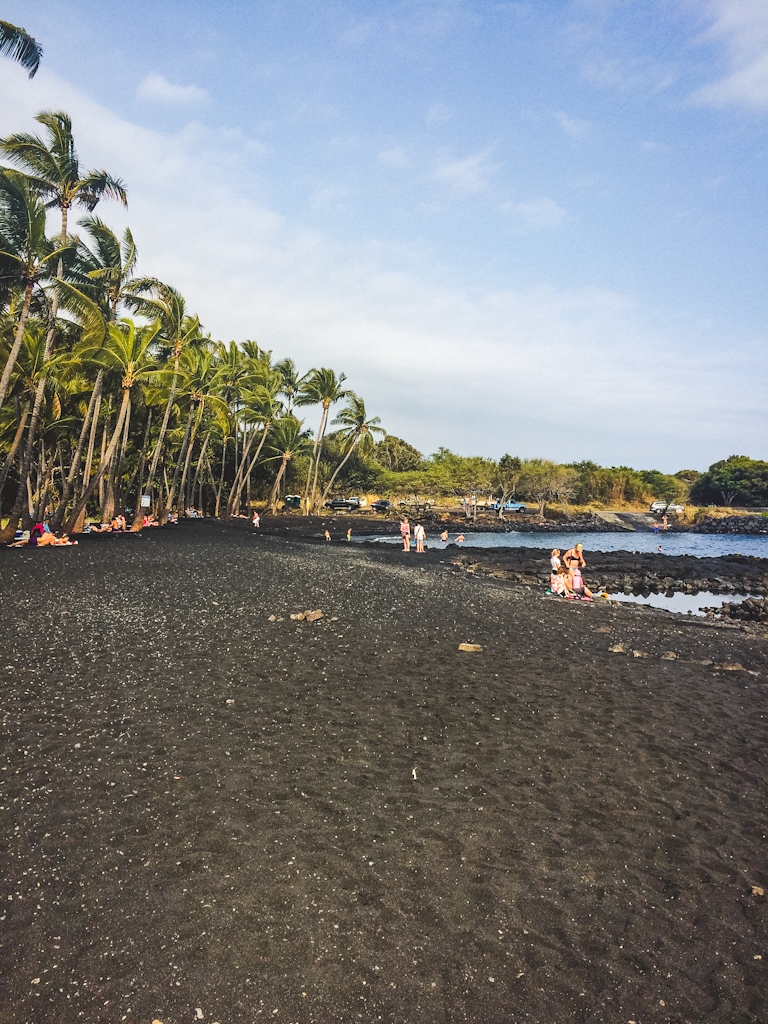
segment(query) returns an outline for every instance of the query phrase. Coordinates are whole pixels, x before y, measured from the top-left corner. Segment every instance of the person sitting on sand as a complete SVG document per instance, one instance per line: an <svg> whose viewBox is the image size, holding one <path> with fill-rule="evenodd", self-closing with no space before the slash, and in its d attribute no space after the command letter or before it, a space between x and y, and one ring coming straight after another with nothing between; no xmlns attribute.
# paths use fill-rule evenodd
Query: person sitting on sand
<svg viewBox="0 0 768 1024"><path fill-rule="evenodd" d="M593 598L593 594L587 587L581 574L581 570L578 566L570 570L568 582L568 587L576 596L587 600Z"/></svg>
<svg viewBox="0 0 768 1024"><path fill-rule="evenodd" d="M143 517L142 528L155 527L159 525L153 514L149 513Z"/></svg>
<svg viewBox="0 0 768 1024"><path fill-rule="evenodd" d="M327 543L331 541L331 536L327 528L324 532L324 537Z"/></svg>
<svg viewBox="0 0 768 1024"><path fill-rule="evenodd" d="M583 554L583 547L580 542L573 547L565 552L563 556L563 561L567 569L578 568L586 568L586 563Z"/></svg>
<svg viewBox="0 0 768 1024"><path fill-rule="evenodd" d="M565 596L566 590L565 579L560 571L553 569L550 576L550 585L549 589L550 593Z"/></svg>
<svg viewBox="0 0 768 1024"><path fill-rule="evenodd" d="M410 524L407 516L404 516L400 525L400 531L403 542L403 549L406 553L410 551L411 532Z"/></svg>
<svg viewBox="0 0 768 1024"><path fill-rule="evenodd" d="M414 529L414 537L416 541L416 553L424 553L424 541L426 537L425 529L421 523L418 521Z"/></svg>

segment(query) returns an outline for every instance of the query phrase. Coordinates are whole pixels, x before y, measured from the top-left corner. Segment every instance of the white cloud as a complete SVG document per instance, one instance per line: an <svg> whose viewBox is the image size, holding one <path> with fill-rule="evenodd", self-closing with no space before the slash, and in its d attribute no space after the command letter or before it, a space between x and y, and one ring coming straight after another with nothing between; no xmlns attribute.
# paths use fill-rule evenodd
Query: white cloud
<svg viewBox="0 0 768 1024"><path fill-rule="evenodd" d="M436 160L431 176L432 180L448 185L457 193L466 194L478 193L484 191L488 186L488 177L500 169L501 164L493 164L489 162L490 150L485 150L462 158L454 158L445 153L441 154Z"/></svg>
<svg viewBox="0 0 768 1024"><path fill-rule="evenodd" d="M706 85L694 92L690 98L693 103L721 108L733 105L760 111L768 110L768 4L763 0L710 0L707 6L714 21L702 37L702 41L722 43L726 50L730 71L724 78Z"/></svg>
<svg viewBox="0 0 768 1024"><path fill-rule="evenodd" d="M570 117L561 111L557 111L555 116L562 129L566 134L575 139L582 138L590 132L591 124L588 120Z"/></svg>
<svg viewBox="0 0 768 1024"><path fill-rule="evenodd" d="M706 466L711 450L761 450L765 433L765 387L756 373L745 388L743 367L760 367L762 339L732 339L724 346L701 325L652 324L628 296L593 288L564 290L546 283L534 288L473 289L425 249L404 241L401 251L371 239L346 240L293 223L257 199L249 141L239 132L224 133L194 122L176 133L149 130L119 116L43 68L31 82L11 61L0 62L0 134L34 129L33 114L53 106L71 112L82 167L104 167L127 182L130 207L101 203L96 211L117 230L130 223L140 251L139 272L156 275L179 288L215 338L255 338L278 357L290 354L302 369L322 363L343 371L386 427L428 453L443 444L463 453L541 455L565 460L590 457L604 463L631 463L673 470L683 465ZM552 199L536 199L507 210L529 228L553 226L566 215ZM553 409L552 394L570 366L579 372L581 408ZM487 154L479 154L443 181L479 187L487 175Z"/></svg>
<svg viewBox="0 0 768 1024"><path fill-rule="evenodd" d="M137 97L144 101L156 103L166 106L181 106L198 105L207 101L209 97L208 91L195 85L184 86L172 84L163 75L150 73L143 78L137 89Z"/></svg>
<svg viewBox="0 0 768 1024"><path fill-rule="evenodd" d="M568 219L567 211L553 200L547 197L538 197L527 202L513 203L505 203L500 208L502 212L512 214L517 220L525 231L538 231L552 229L559 227Z"/></svg>
<svg viewBox="0 0 768 1024"><path fill-rule="evenodd" d="M410 161L404 149L399 146L395 146L379 153L378 158L378 162L391 167L399 169L404 169L410 167Z"/></svg>

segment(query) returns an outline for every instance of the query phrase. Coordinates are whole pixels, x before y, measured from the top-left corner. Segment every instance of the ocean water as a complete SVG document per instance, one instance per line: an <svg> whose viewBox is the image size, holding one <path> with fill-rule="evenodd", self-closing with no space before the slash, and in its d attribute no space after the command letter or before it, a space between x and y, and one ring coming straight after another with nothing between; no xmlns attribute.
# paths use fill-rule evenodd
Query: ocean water
<svg viewBox="0 0 768 1024"><path fill-rule="evenodd" d="M464 542L451 548L452 553L458 548L533 547L569 549L576 542L582 542L586 554L590 551L602 551L657 552L660 545L663 555L691 555L699 557L714 557L732 554L750 555L768 559L768 535L662 533L622 531L606 533L519 533L515 532L497 533L466 533ZM365 541L388 544L403 544L396 527L391 535L353 535L353 541L360 543ZM435 533L427 533L427 545L430 549L446 547ZM457 534L451 531L448 544L455 543Z"/></svg>

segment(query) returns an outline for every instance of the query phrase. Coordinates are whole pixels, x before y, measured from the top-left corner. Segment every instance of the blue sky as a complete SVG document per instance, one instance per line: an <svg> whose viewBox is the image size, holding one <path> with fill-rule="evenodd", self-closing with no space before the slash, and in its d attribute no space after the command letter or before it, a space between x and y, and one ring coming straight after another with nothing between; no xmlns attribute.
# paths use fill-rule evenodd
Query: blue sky
<svg viewBox="0 0 768 1024"><path fill-rule="evenodd" d="M429 453L443 444L463 454L516 454L664 469L701 468L734 452L768 459L766 395L766 125L768 121L768 5L760 0L591 0L507 3L490 0L304 0L106 4L92 0L1 0L0 17L26 27L45 47L43 66L32 82L9 60L0 61L0 133L29 129L41 108L65 109L72 115L82 163L121 175L130 191L128 212L104 203L98 213L117 229L129 223L139 245L141 268L179 287L215 338L253 339L304 368L322 363L343 371L387 429Z"/></svg>

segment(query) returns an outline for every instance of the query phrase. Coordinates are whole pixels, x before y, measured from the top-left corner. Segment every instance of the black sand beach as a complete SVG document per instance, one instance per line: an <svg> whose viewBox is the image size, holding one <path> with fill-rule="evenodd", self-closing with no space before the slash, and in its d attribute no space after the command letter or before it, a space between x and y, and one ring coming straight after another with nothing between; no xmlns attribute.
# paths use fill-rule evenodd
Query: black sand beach
<svg viewBox="0 0 768 1024"><path fill-rule="evenodd" d="M251 1022L548 1022L668 1024L764 1022L768 1017L768 847L765 792L768 731L768 662L765 632L651 611L560 601L516 580L469 574L445 551L420 557L378 547L314 543L283 532L201 521L127 537L84 537L76 549L0 550L0 673L2 677L0 1022ZM289 618L307 608L324 612L314 624ZM483 646L478 654L457 651L464 641Z"/></svg>

